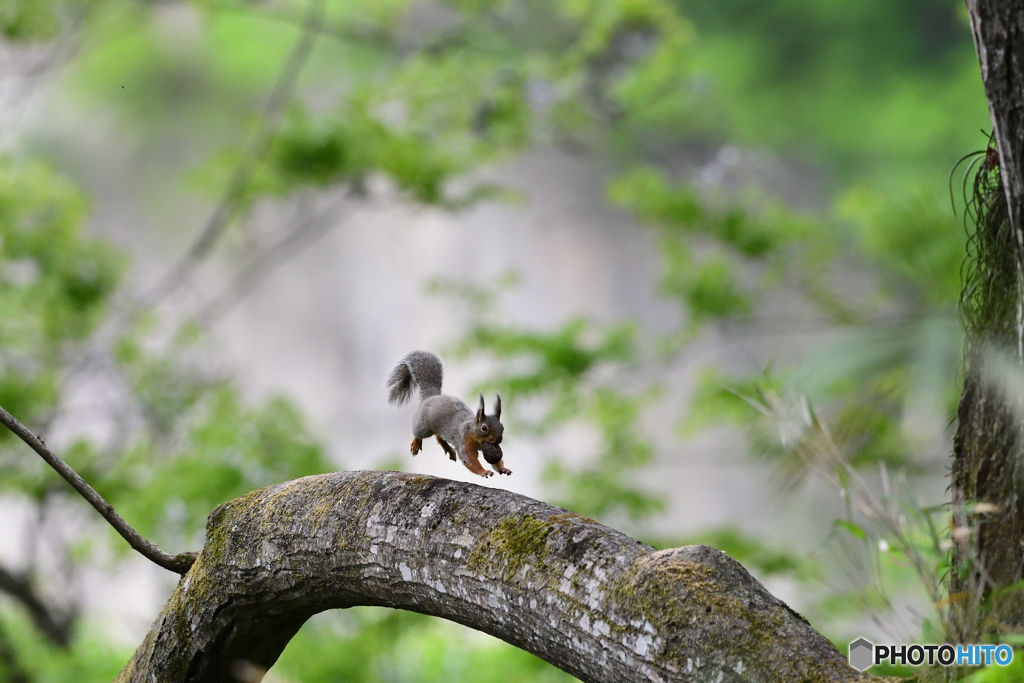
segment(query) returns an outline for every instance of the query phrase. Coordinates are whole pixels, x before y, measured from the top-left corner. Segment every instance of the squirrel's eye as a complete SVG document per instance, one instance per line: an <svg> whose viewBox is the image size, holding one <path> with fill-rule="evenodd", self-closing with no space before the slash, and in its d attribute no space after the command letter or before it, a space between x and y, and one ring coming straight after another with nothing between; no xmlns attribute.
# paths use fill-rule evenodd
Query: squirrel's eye
<svg viewBox="0 0 1024 683"><path fill-rule="evenodd" d="M481 430L482 432L486 432L488 431L488 427L486 424L482 424L484 425L481 425Z"/></svg>

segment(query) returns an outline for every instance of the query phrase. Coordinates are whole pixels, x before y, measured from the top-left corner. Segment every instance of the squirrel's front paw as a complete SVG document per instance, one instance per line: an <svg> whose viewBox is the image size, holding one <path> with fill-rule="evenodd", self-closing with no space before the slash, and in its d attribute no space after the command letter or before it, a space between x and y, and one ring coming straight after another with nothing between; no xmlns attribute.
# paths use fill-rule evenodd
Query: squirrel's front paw
<svg viewBox="0 0 1024 683"><path fill-rule="evenodd" d="M487 478L493 476L494 473L490 471L483 471L480 476Z"/></svg>
<svg viewBox="0 0 1024 683"><path fill-rule="evenodd" d="M511 475L513 471L507 468L501 468L498 470L500 474L507 475Z"/></svg>

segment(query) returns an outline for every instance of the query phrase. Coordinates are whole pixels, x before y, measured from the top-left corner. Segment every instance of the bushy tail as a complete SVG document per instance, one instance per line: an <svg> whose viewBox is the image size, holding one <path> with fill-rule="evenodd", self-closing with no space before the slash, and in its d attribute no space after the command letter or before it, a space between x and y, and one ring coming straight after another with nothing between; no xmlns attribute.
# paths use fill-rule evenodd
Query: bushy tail
<svg viewBox="0 0 1024 683"><path fill-rule="evenodd" d="M400 406L407 402L411 396L414 384L419 386L421 400L441 393L441 389L443 377L443 367L441 359L435 354L420 350L409 352L395 367L386 381L389 392L389 403Z"/></svg>

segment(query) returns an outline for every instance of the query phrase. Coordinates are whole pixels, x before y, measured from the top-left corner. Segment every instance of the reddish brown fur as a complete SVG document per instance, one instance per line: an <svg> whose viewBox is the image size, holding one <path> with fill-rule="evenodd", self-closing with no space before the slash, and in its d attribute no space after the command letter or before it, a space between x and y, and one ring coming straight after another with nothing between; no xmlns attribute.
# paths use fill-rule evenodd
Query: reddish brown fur
<svg viewBox="0 0 1024 683"><path fill-rule="evenodd" d="M457 459L457 455L454 449L443 439L438 435L434 435L438 443L453 462Z"/></svg>
<svg viewBox="0 0 1024 683"><path fill-rule="evenodd" d="M488 477L494 473L484 469L479 462L477 441L473 437L472 432L467 434L462 445L462 451L466 458L463 464L472 472L481 476Z"/></svg>

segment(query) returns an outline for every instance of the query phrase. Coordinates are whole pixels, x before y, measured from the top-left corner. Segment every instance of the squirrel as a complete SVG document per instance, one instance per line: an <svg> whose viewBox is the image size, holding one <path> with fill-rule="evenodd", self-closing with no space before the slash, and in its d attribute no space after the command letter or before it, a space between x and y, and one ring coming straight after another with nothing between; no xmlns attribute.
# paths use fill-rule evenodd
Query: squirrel
<svg viewBox="0 0 1024 683"><path fill-rule="evenodd" d="M413 421L413 438L410 449L413 457L420 452L423 440L433 435L452 461L458 460L473 473L487 478L495 473L481 467L478 456L481 451L495 472L508 475L513 472L504 466L500 446L503 434L503 426L500 421L501 397L497 395L493 415L486 415L483 393L475 415L469 406L458 398L442 394L443 367L441 359L433 353L417 350L409 353L398 362L388 377L389 403L398 406L405 404L411 397L414 385L419 386L421 401Z"/></svg>

